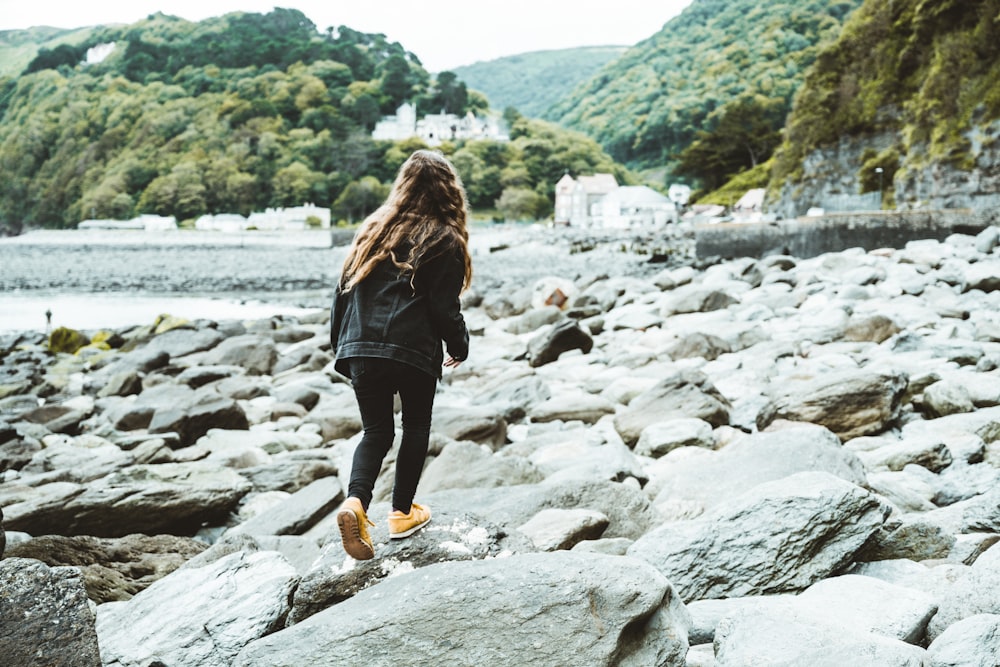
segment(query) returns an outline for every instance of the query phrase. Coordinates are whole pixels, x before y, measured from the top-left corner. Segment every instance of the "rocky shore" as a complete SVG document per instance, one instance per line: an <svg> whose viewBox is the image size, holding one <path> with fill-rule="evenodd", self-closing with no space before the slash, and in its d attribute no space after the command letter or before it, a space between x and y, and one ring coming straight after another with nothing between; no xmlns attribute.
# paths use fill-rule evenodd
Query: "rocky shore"
<svg viewBox="0 0 1000 667"><path fill-rule="evenodd" d="M327 312L250 321L187 321L170 317L128 329L11 336L0 344L0 639L0 665L38 665L211 667L344 664L423 665L925 666L1000 665L1000 227L980 233L868 252L857 249L805 259L780 255L699 265L679 246L583 238L555 244L535 235L478 249L475 287L464 297L473 340L471 358L438 385L429 460L417 496L435 512L432 523L409 539L389 541L385 520L392 474L380 476L372 507L377 558L357 563L343 553L333 514L342 497L361 426L350 385L332 369Z"/></svg>

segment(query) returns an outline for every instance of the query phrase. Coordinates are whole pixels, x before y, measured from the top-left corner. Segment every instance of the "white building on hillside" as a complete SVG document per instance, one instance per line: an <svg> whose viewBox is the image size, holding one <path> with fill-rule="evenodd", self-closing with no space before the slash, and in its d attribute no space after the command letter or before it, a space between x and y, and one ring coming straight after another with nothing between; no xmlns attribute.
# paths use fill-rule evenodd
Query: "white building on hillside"
<svg viewBox="0 0 1000 667"><path fill-rule="evenodd" d="M599 208L595 208L605 196L619 187L613 174L600 173L595 175L581 176L575 179L566 173L555 185L554 223L559 224L566 224L583 227L594 226L594 217L602 215Z"/></svg>
<svg viewBox="0 0 1000 667"><path fill-rule="evenodd" d="M440 145L444 141L464 139L486 139L496 141L508 141L509 137L503 129L499 120L491 116L481 118L476 116L470 111L463 118L453 114L429 114L420 119L417 118L415 105L404 103L397 110L395 116L388 116L377 122L372 134L372 139L398 141L417 136L430 146Z"/></svg>
<svg viewBox="0 0 1000 667"><path fill-rule="evenodd" d="M101 229L120 230L159 231L177 230L177 219L172 216L160 216L149 214L144 214L127 221L96 219L85 220L77 224L77 228L82 230L89 229Z"/></svg>

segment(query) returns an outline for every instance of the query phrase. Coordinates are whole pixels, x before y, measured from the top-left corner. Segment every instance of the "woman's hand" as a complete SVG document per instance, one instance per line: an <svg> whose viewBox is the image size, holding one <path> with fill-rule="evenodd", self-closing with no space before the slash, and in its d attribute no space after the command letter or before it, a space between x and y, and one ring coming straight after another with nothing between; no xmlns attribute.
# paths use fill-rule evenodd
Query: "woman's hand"
<svg viewBox="0 0 1000 667"><path fill-rule="evenodd" d="M458 360L453 357L449 355L444 361L443 364L444 367L455 368L459 366L462 362L462 360Z"/></svg>

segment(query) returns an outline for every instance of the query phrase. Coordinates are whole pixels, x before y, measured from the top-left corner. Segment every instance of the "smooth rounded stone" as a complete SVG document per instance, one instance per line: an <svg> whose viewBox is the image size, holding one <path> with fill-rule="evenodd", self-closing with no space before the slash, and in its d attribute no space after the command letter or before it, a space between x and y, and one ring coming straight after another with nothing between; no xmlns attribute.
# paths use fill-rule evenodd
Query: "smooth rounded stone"
<svg viewBox="0 0 1000 667"><path fill-rule="evenodd" d="M38 440L17 438L6 442L0 446L0 470L7 471L20 470L42 449L42 445Z"/></svg>
<svg viewBox="0 0 1000 667"><path fill-rule="evenodd" d="M818 471L833 475L859 486L864 486L866 482L863 466L855 455L841 447L835 435L825 428L806 424L788 424L776 430L749 435L708 456L686 456L667 462L650 473L651 479L644 489L645 493L655 498L654 504L665 518L692 518L763 483L777 481L799 472Z"/></svg>
<svg viewBox="0 0 1000 667"><path fill-rule="evenodd" d="M232 448L240 448L247 447L260 449L268 454L276 454L293 451L311 449L318 447L323 443L321 437L317 434L271 430L267 429L237 430L214 428L198 439L196 444L206 448L211 452L222 451Z"/></svg>
<svg viewBox="0 0 1000 667"><path fill-rule="evenodd" d="M733 351L729 343L722 338L709 333L696 332L685 335L667 350L668 355L675 360L694 358L702 358L708 361L712 361L723 355Z"/></svg>
<svg viewBox="0 0 1000 667"><path fill-rule="evenodd" d="M97 393L98 397L115 396L125 396L139 394L143 390L142 380L139 374L134 370L129 370L116 373L110 376Z"/></svg>
<svg viewBox="0 0 1000 667"><path fill-rule="evenodd" d="M697 271L692 267L685 266L674 269L665 269L656 274L653 278L652 281L655 286L664 291L668 291L689 283L697 277Z"/></svg>
<svg viewBox="0 0 1000 667"><path fill-rule="evenodd" d="M496 450L506 442L507 421L491 406L467 406L463 407L442 405L435 405L432 418L432 430L454 440L468 440L488 445Z"/></svg>
<svg viewBox="0 0 1000 667"><path fill-rule="evenodd" d="M300 576L308 572L320 554L320 548L316 541L305 537L288 535L274 536L239 534L228 534L222 536L209 547L183 564L182 569L201 568L232 554L241 553L245 555L263 552L278 552L294 567Z"/></svg>
<svg viewBox="0 0 1000 667"><path fill-rule="evenodd" d="M624 556L634 540L623 538L600 538L598 539L589 539L578 542L570 549L573 551L620 556Z"/></svg>
<svg viewBox="0 0 1000 667"><path fill-rule="evenodd" d="M275 456L271 461L264 465L241 469L239 473L253 485L253 491L259 493L270 491L281 491L292 493L304 487L317 479L328 477L336 477L338 473L336 466L328 459L322 458L299 460Z"/></svg>
<svg viewBox="0 0 1000 667"><path fill-rule="evenodd" d="M200 365L233 365L245 368L250 375L270 375L278 357L277 349L272 338L265 336L249 334L225 339L210 350L199 360Z"/></svg>
<svg viewBox="0 0 1000 667"><path fill-rule="evenodd" d="M975 407L969 392L964 386L946 381L941 381L928 386L923 393L923 404L931 418L941 417L954 414L973 412Z"/></svg>
<svg viewBox="0 0 1000 667"><path fill-rule="evenodd" d="M1000 542L1000 535L992 533L975 533L955 535L955 543L947 557L949 561L970 565L974 563L989 549Z"/></svg>
<svg viewBox="0 0 1000 667"><path fill-rule="evenodd" d="M201 567L180 568L127 601L98 606L97 632L101 648L101 657L105 665L140 666L155 660L162 664L191 666L228 665L246 644L279 628L289 610L291 595L298 580L298 574L283 556L275 552L244 553L239 551Z"/></svg>
<svg viewBox="0 0 1000 667"><path fill-rule="evenodd" d="M807 422L826 426L843 440L883 432L898 415L902 394L907 384L906 377L901 373L867 371L862 369L826 373L812 380L802 381L789 380L781 383L772 399L772 403L757 417L757 426L761 431L776 419Z"/></svg>
<svg viewBox="0 0 1000 667"><path fill-rule="evenodd" d="M553 324L563 318L562 310L557 305L549 305L530 310L508 321L504 328L510 333L518 335L531 333L539 329L544 326Z"/></svg>
<svg viewBox="0 0 1000 667"><path fill-rule="evenodd" d="M6 549L7 543L6 532L3 526L3 514L2 507L0 507L0 559L4 558L4 553Z"/></svg>
<svg viewBox="0 0 1000 667"><path fill-rule="evenodd" d="M701 312L707 312L725 309L734 304L740 303L738 299L725 291L712 287L691 283L671 290L664 300L660 308L660 313L664 318L677 314Z"/></svg>
<svg viewBox="0 0 1000 667"><path fill-rule="evenodd" d="M848 341L863 341L881 343L901 331L900 327L891 319L885 315L875 314L868 316L852 316L847 325L843 338Z"/></svg>
<svg viewBox="0 0 1000 667"><path fill-rule="evenodd" d="M316 406L320 399L320 393L315 388L304 383L294 383L277 387L272 391L273 396L279 401L301 405L307 411L311 410Z"/></svg>
<svg viewBox="0 0 1000 667"><path fill-rule="evenodd" d="M316 480L285 498L274 506L229 529L227 533L259 535L300 535L333 511L344 498L344 492L337 477L325 477Z"/></svg>
<svg viewBox="0 0 1000 667"><path fill-rule="evenodd" d="M33 455L32 460L21 468L22 472L27 474L57 471L67 471L67 480L84 483L104 476L134 463L134 457L105 439L92 435L85 435L74 438L66 436L49 436L43 439L44 448Z"/></svg>
<svg viewBox="0 0 1000 667"><path fill-rule="evenodd" d="M213 428L246 430L249 426L246 414L235 400L225 397L206 387L190 395L186 403L174 404L165 404L157 407L148 424L149 433L177 433L181 446L191 445Z"/></svg>
<svg viewBox="0 0 1000 667"><path fill-rule="evenodd" d="M978 290L985 292L990 292L1000 289L1000 262L994 259L990 259L969 265L965 272L965 291Z"/></svg>
<svg viewBox="0 0 1000 667"><path fill-rule="evenodd" d="M85 412L61 405L45 405L21 414L18 419L24 421L41 425L53 433L72 435L79 435L81 423L89 416Z"/></svg>
<svg viewBox="0 0 1000 667"><path fill-rule="evenodd" d="M739 665L753 665L757 667L841 667L845 656L850 656L851 667L924 667L927 663L927 654L923 649L898 640L870 633L851 631L837 623L802 616L794 611L777 609L748 609L725 618L720 623L715 635L716 667L735 667Z"/></svg>
<svg viewBox="0 0 1000 667"><path fill-rule="evenodd" d="M0 599L4 600L0 608L0 663L11 667L34 665L70 665L82 667L100 667L102 663L98 645L94 615L89 606L80 571L74 567L50 567L34 559L10 557L0 561Z"/></svg>
<svg viewBox="0 0 1000 667"><path fill-rule="evenodd" d="M664 578L644 564L619 557L569 552L530 554L480 561L437 564L391 578L290 628L250 644L238 657L233 667L299 664L354 664L391 665L404 653L413 667L449 664L489 664L504 660L504 656L521 656L533 665L565 665L569 655L574 663L590 665L614 664L623 666L658 665L677 667L685 665L687 614ZM441 641L426 632L428 618L446 619L448 641ZM594 632L594 618L600 619L601 632Z"/></svg>
<svg viewBox="0 0 1000 667"><path fill-rule="evenodd" d="M333 357L325 351L309 347L300 347L296 349L287 351L279 356L272 370L274 375L278 375L294 369L300 371L320 371L333 361Z"/></svg>
<svg viewBox="0 0 1000 667"><path fill-rule="evenodd" d="M699 519L669 523L640 537L628 551L628 555L646 560L668 577L684 600L768 594L801 590L847 565L867 540L884 522L890 510L872 494L851 483L825 472L800 472L778 480L760 484Z"/></svg>
<svg viewBox="0 0 1000 667"><path fill-rule="evenodd" d="M223 341L225 337L223 333L215 329L209 328L199 328L197 329L172 329L159 334L154 337L146 343L144 349L155 352L166 352L170 358L176 358L211 349Z"/></svg>
<svg viewBox="0 0 1000 667"><path fill-rule="evenodd" d="M652 388L657 382L656 378L644 377L639 377L628 375L626 369L621 369L625 375L599 385L598 393L613 403L627 405L636 397Z"/></svg>
<svg viewBox="0 0 1000 667"><path fill-rule="evenodd" d="M663 325L665 319L656 312L657 308L646 304L629 304L629 305L616 308L608 312L604 318L605 330L613 331L624 329L642 331Z"/></svg>
<svg viewBox="0 0 1000 667"><path fill-rule="evenodd" d="M176 381L195 389L213 382L236 376L242 376L246 374L246 369L235 365L198 365L186 369L176 376Z"/></svg>
<svg viewBox="0 0 1000 667"><path fill-rule="evenodd" d="M466 441L455 441L447 444L440 453L425 467L420 480L421 493L431 493L441 490L455 488L492 488L522 484L532 484L542 481L543 475L539 469L524 457L512 455L494 455L488 446Z"/></svg>
<svg viewBox="0 0 1000 667"><path fill-rule="evenodd" d="M1000 533L1000 487L996 487L994 482L994 489L957 501L924 514L924 518L941 526L947 532L954 534L984 531Z"/></svg>
<svg viewBox="0 0 1000 667"><path fill-rule="evenodd" d="M220 395L237 400L249 400L270 394L270 382L263 378L252 376L240 375L226 378L219 381L213 386Z"/></svg>
<svg viewBox="0 0 1000 667"><path fill-rule="evenodd" d="M492 377L488 376L476 383L476 392L472 398L472 404L493 406L502 411L505 419L509 422L516 422L524 417L531 406L544 402L552 396L549 386L529 368L522 365L504 371Z"/></svg>
<svg viewBox="0 0 1000 667"><path fill-rule="evenodd" d="M957 622L950 626L933 641L928 648L931 667L992 667L996 665L1000 656L1000 614L978 614Z"/></svg>
<svg viewBox="0 0 1000 667"><path fill-rule="evenodd" d="M658 458L679 447L692 446L714 449L715 443L712 426L701 419L687 418L682 418L653 423L643 429L635 448L635 454Z"/></svg>
<svg viewBox="0 0 1000 667"><path fill-rule="evenodd" d="M913 644L920 644L925 634L928 622L937 610L937 601L934 596L926 592L860 575L843 575L818 581L796 597L793 605L819 619L828 619L852 631L869 632Z"/></svg>
<svg viewBox="0 0 1000 667"><path fill-rule="evenodd" d="M536 550L530 541L516 530L499 526L478 515L438 505L431 496L425 503L432 511L431 523L404 540L390 540L386 518L391 508L391 503L377 502L368 507L368 515L377 525L368 529L375 549L375 558L365 561L356 561L343 550L340 532L334 522L326 533L321 554L303 577L296 591L287 625L296 624L332 605L338 604L364 590L401 574L441 562L492 559Z"/></svg>
<svg viewBox="0 0 1000 667"><path fill-rule="evenodd" d="M204 524L222 523L250 488L250 483L233 471L210 464L197 462L131 466L85 485L59 482L45 484L24 494L17 502L5 504L6 525L9 529L22 530L31 534L89 535L100 537L119 537L134 533L155 534L192 534Z"/></svg>
<svg viewBox="0 0 1000 667"><path fill-rule="evenodd" d="M987 444L1000 440L1000 407L989 407L980 409L970 413L949 415L937 419L913 421L904 425L901 432L901 438L906 439L911 437L924 436L947 442L950 437L971 434L979 437Z"/></svg>
<svg viewBox="0 0 1000 667"><path fill-rule="evenodd" d="M609 523L608 518L599 512L583 509L559 509L551 508L542 510L516 529L523 534L541 551L567 550L584 540L594 540L600 538Z"/></svg>
<svg viewBox="0 0 1000 667"><path fill-rule="evenodd" d="M541 403L528 408L527 415L530 420L536 422L547 422L560 421L564 422L579 421L592 425L606 415L614 414L615 410L614 404L602 397L580 391L571 392L559 393Z"/></svg>
<svg viewBox="0 0 1000 667"><path fill-rule="evenodd" d="M921 478L906 472L885 472L873 471L867 473L867 487L887 500L902 511L917 512L926 512L936 509L933 500L937 493L936 489Z"/></svg>
<svg viewBox="0 0 1000 667"><path fill-rule="evenodd" d="M967 572L950 587L939 599L938 611L930 621L927 636L931 642L937 639L947 628L964 619L980 614L1000 614L1000 567L985 556L995 550L1000 555L1000 548L994 546L976 561Z"/></svg>
<svg viewBox="0 0 1000 667"><path fill-rule="evenodd" d="M589 353L594 345L594 340L590 333L584 330L576 320L566 318L540 332L528 342L527 353L529 364L532 368L555 362L563 353L573 350L579 350L585 354Z"/></svg>
<svg viewBox="0 0 1000 667"><path fill-rule="evenodd" d="M88 597L98 604L118 600L126 600L177 568L190 558L202 552L208 546L196 540L168 535L151 536L135 534L119 538L97 538L89 536L66 537L55 535L44 535L32 538L13 547L8 551L8 557L37 559L49 566L73 566L79 568Z"/></svg>
<svg viewBox="0 0 1000 667"><path fill-rule="evenodd" d="M570 509L579 508L600 512L609 518L610 523L603 536L607 538L623 537L637 539L659 523L660 519L640 489L614 482L581 480L559 481L547 480L541 483L505 487L500 494L494 489L452 489L436 492L425 496L426 502L433 507L465 512L484 517L506 529L512 531L543 509L550 508Z"/></svg>
<svg viewBox="0 0 1000 667"><path fill-rule="evenodd" d="M882 470L899 471L910 465L919 465L933 472L939 472L951 465L953 461L952 453L941 440L927 438L911 438L895 442L889 441L882 447L856 452L868 471L878 471ZM853 440L844 444L847 449L853 449L850 444Z"/></svg>
<svg viewBox="0 0 1000 667"><path fill-rule="evenodd" d="M540 448L527 458L550 482L578 480L612 481L621 482L628 478L633 478L645 483L648 479L641 461L622 442L606 442L596 446L586 442L571 441L548 445Z"/></svg>
<svg viewBox="0 0 1000 667"><path fill-rule="evenodd" d="M684 417L703 419L714 427L728 424L730 404L714 386L704 374L696 371L682 371L666 377L649 390L635 397L625 409L617 412L613 424L627 445L635 446L644 428L655 422Z"/></svg>

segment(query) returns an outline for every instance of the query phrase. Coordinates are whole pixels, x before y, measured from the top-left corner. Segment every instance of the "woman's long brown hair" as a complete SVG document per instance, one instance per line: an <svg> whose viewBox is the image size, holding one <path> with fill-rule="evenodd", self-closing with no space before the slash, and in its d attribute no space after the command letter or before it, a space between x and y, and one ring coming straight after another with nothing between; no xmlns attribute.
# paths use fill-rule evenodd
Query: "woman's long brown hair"
<svg viewBox="0 0 1000 667"><path fill-rule="evenodd" d="M465 192L455 168L442 154L427 150L417 150L401 166L391 192L383 205L365 220L354 240L344 263L340 280L341 291L348 291L367 277L378 263L388 258L402 271L410 276L411 287L421 266L456 246L461 248L464 259L463 290L470 285L472 273L471 259L468 248L467 207Z"/></svg>

